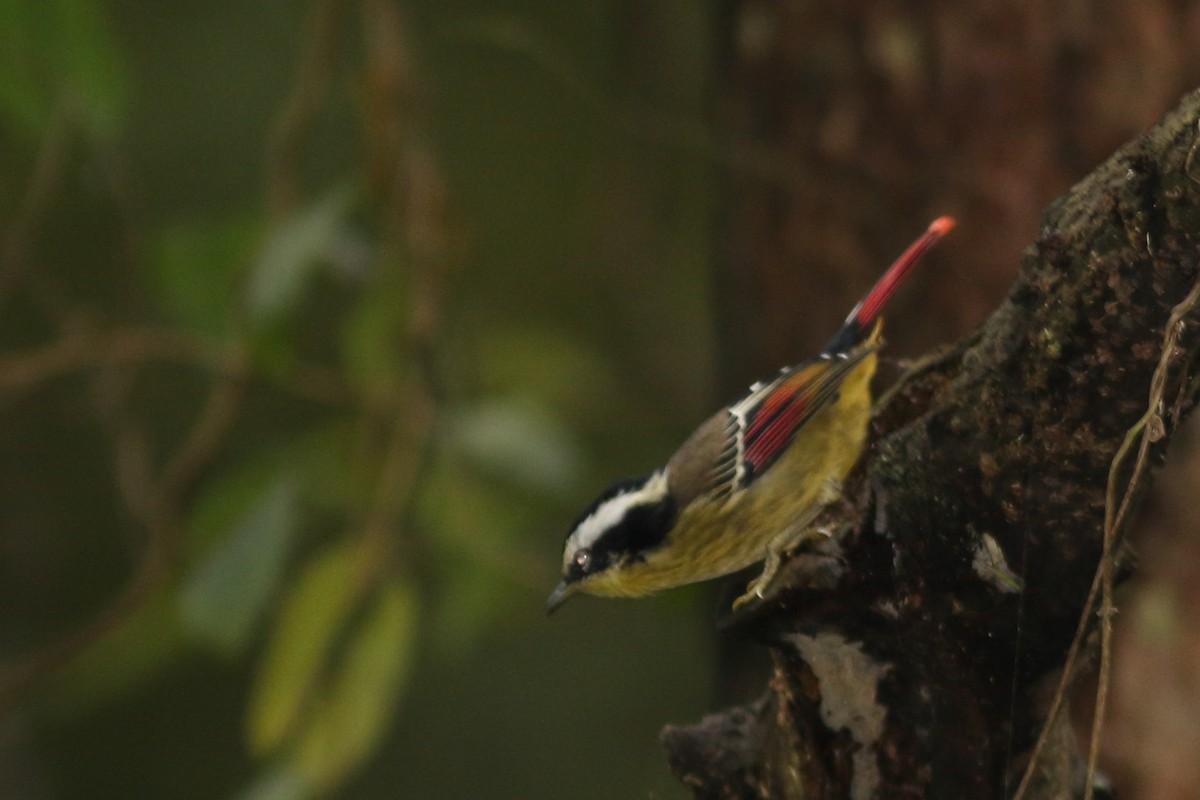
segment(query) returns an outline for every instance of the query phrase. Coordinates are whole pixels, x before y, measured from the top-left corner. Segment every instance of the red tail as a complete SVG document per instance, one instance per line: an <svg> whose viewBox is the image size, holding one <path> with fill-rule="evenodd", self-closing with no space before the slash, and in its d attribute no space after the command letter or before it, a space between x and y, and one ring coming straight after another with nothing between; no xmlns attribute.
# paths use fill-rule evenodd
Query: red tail
<svg viewBox="0 0 1200 800"><path fill-rule="evenodd" d="M893 263L850 313L842 327L825 347L824 353L844 352L858 343L871 326L900 284L927 251L931 247L953 229L956 223L952 217L942 216L931 223L925 232L912 243Z"/></svg>

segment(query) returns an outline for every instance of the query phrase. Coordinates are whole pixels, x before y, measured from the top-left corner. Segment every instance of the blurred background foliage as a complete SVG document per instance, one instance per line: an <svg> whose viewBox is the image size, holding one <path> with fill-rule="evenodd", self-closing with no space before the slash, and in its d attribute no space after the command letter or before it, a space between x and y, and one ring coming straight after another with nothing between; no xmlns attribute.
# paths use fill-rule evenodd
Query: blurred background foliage
<svg viewBox="0 0 1200 800"><path fill-rule="evenodd" d="M391 797L681 796L655 742L662 721L690 719L711 705L711 607L689 593L641 604L579 602L548 624L541 603L555 581L566 526L594 489L618 473L653 466L711 405L708 249L711 187L703 109L709 20L705 6L680 2L259 2L0 0L0 513L0 794L7 798L130 797L212 798Z"/></svg>
<svg viewBox="0 0 1200 800"><path fill-rule="evenodd" d="M748 648L714 633L715 603L699 589L634 603L575 600L550 623L542 615L568 524L599 485L658 463L719 400L820 343L886 261L936 214L955 213L961 225L894 305L890 354L911 356L972 329L999 303L1044 206L1200 82L1200 6L1175 0L1096 4L857 0L839 4L663 0L314 0L308 1L0 0L0 796L22 800L70 798L683 797L656 745L659 727L762 692L763 678L740 679ZM1150 503L1142 572L1122 618L1105 752L1114 773L1150 797L1195 797L1196 771L1200 527L1193 498L1200 450L1194 424Z"/></svg>

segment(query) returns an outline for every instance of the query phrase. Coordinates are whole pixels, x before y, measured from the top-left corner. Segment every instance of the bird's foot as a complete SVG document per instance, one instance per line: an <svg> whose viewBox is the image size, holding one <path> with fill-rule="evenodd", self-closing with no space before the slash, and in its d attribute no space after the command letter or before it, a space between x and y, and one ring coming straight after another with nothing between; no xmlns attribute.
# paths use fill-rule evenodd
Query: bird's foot
<svg viewBox="0 0 1200 800"><path fill-rule="evenodd" d="M748 584L746 592L735 600L731 606L735 610L752 601L763 599L767 590L774 578L781 563L781 556L777 550L773 549L768 552L764 562L763 569L759 576Z"/></svg>

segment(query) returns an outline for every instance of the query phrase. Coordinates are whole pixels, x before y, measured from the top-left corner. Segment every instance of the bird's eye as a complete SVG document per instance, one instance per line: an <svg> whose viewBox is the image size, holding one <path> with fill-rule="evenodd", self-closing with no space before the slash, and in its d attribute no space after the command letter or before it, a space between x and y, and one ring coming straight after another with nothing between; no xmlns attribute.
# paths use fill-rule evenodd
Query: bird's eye
<svg viewBox="0 0 1200 800"><path fill-rule="evenodd" d="M583 572L587 572L592 560L591 553L589 549L581 549L574 555L574 562L578 569Z"/></svg>

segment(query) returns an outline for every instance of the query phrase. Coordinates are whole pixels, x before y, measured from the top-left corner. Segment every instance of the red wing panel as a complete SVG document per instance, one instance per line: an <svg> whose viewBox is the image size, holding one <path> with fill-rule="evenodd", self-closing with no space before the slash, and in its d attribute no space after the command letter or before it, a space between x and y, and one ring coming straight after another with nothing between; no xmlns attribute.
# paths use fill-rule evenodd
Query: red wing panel
<svg viewBox="0 0 1200 800"><path fill-rule="evenodd" d="M783 453L798 431L811 417L835 398L838 388L849 371L870 351L865 349L846 358L823 359L801 366L777 380L760 403L747 414L744 441L744 461L747 467L747 481L761 473Z"/></svg>

